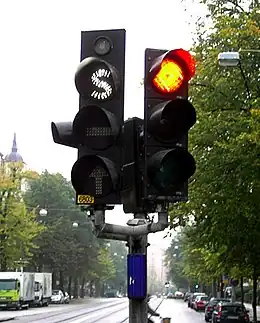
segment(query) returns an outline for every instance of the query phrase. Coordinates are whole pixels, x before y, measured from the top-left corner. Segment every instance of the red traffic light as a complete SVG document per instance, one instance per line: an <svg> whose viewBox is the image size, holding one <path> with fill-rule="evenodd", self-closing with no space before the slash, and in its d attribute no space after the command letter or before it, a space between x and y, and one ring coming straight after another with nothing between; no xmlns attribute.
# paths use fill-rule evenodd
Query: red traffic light
<svg viewBox="0 0 260 323"><path fill-rule="evenodd" d="M180 88L184 81L188 81L194 76L195 72L195 61L191 54L187 51L182 49L177 49L175 50L169 51L165 54L161 55L155 62L152 66L150 70L153 85L156 90L162 93L169 94L173 93Z"/></svg>

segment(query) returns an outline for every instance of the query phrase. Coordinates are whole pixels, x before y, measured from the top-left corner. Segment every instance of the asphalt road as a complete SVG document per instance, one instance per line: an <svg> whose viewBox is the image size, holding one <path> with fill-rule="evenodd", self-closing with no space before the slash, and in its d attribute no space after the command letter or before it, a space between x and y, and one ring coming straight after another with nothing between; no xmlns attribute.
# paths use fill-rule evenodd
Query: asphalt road
<svg viewBox="0 0 260 323"><path fill-rule="evenodd" d="M85 300L84 302L65 305L52 305L46 308L32 308L28 310L18 311L0 311L0 322L2 317L15 317L14 323L98 323L129 323L128 318L128 298L117 299L108 298L110 299L95 299ZM161 315L161 317L171 317L171 323L179 322L180 323L200 323L205 322L204 317L204 312L197 312L187 307L187 303L182 300L166 299L153 299L151 302L151 307L157 310ZM152 319L155 323L159 323L161 321L156 317L152 317Z"/></svg>
<svg viewBox="0 0 260 323"><path fill-rule="evenodd" d="M183 323L198 323L205 322L205 320L204 311L201 311L197 312L194 310L187 307L187 302L182 301L184 300L165 299L161 305L158 310L162 317L170 317L172 323L178 322ZM249 316L252 321L252 317L253 319L252 306L249 304L245 304L246 307L249 311ZM259 306L257 311L258 319L260 318L260 311Z"/></svg>
<svg viewBox="0 0 260 323"><path fill-rule="evenodd" d="M70 323L81 323L108 322L110 321L109 317L121 313L125 320L128 316L128 299L114 299L111 298L107 299L94 299L77 304L77 303L66 305L51 305L46 308L30 308L29 310L15 311L0 311L0 322L2 318L14 317L16 319L12 322L23 323L59 323L63 322Z"/></svg>
<svg viewBox="0 0 260 323"><path fill-rule="evenodd" d="M110 298L108 299L91 299L80 304L60 305L52 305L46 308L32 308L28 310L18 311L4 311L0 312L0 323L1 321L1 317L15 317L13 322L22 323L98 323L127 323L129 314L129 303L127 298L115 299ZM162 299L155 299L151 303L152 308L156 308Z"/></svg>

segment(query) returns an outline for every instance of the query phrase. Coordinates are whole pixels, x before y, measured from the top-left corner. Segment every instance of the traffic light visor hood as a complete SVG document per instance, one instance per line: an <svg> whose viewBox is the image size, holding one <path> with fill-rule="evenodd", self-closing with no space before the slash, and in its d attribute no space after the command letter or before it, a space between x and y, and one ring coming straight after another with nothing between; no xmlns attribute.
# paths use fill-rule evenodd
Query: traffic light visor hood
<svg viewBox="0 0 260 323"><path fill-rule="evenodd" d="M150 116L147 127L149 133L155 137L159 140L163 142L167 142L175 141L183 137L186 132L196 123L196 111L192 104L188 100L181 98L177 98L177 99L170 101L163 102L159 104L152 108Z"/></svg>
<svg viewBox="0 0 260 323"><path fill-rule="evenodd" d="M194 174L196 169L196 165L195 161L193 157L189 152L182 148L178 147L173 149L159 151L150 157L148 163L148 176L151 184L159 191L165 192L166 194L170 194L175 191L178 186L182 184L187 180Z"/></svg>
<svg viewBox="0 0 260 323"><path fill-rule="evenodd" d="M120 83L119 74L115 67L103 60L95 57L88 57L81 61L75 74L75 84L77 89L79 93L83 98L98 101L106 101L111 99L115 95L119 88Z"/></svg>
<svg viewBox="0 0 260 323"><path fill-rule="evenodd" d="M118 177L114 163L110 160L104 157L99 156L95 155L85 155L76 161L72 168L71 175L71 181L74 188L77 194L84 194L89 195L95 197L104 197L108 195L115 190L118 182Z"/></svg>
<svg viewBox="0 0 260 323"><path fill-rule="evenodd" d="M194 76L195 72L195 61L191 54L187 51L182 49L176 49L167 52L156 59L152 65L150 71L150 76L152 84L156 91L167 94L173 93L179 89L183 83L188 81Z"/></svg>
<svg viewBox="0 0 260 323"><path fill-rule="evenodd" d="M79 110L79 111L75 117L73 124L73 131L75 135L80 143L89 147L95 150L101 150L106 149L111 146L114 142L119 133L120 129L119 125L116 118L114 114L98 106L94 105L89 105Z"/></svg>
<svg viewBox="0 0 260 323"><path fill-rule="evenodd" d="M72 122L57 122L59 123L52 122L51 125L52 136L55 143L56 143L67 146L77 148L78 146L78 142L77 142L73 133L72 126Z"/></svg>

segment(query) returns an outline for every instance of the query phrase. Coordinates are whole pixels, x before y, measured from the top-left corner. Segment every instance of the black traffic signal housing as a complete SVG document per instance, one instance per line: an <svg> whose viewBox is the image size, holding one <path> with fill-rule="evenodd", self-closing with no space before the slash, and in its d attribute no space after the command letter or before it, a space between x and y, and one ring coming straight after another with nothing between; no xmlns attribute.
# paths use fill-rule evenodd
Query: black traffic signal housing
<svg viewBox="0 0 260 323"><path fill-rule="evenodd" d="M79 111L76 116L73 123L73 131L77 139L80 144L78 150L78 159L72 168L71 177L72 183L77 195L77 203L80 204L86 203L98 205L115 204L121 204L121 183L122 151L123 147L122 136L122 128L124 120L124 86L125 64L125 30L108 30L104 31L98 31L82 32L81 55L81 62L75 74L75 85L80 95L79 104Z"/></svg>
<svg viewBox="0 0 260 323"><path fill-rule="evenodd" d="M135 117L129 119L124 122L124 147L123 170L123 185L121 194L124 213L140 213L144 211L144 207L142 199L142 182L141 171L140 167L142 164L143 140L143 125L144 121L139 118Z"/></svg>
<svg viewBox="0 0 260 323"><path fill-rule="evenodd" d="M78 158L72 168L71 175L71 181L76 193L76 203L80 205L94 205L121 204L120 192L121 188L122 164L123 153L122 128L124 120L124 87L125 65L125 29L113 30L85 31L81 33L81 61L75 74L75 83L79 96L79 111L76 115L73 122L52 124L53 139L57 143L78 148Z"/></svg>
<svg viewBox="0 0 260 323"><path fill-rule="evenodd" d="M153 49L146 49L145 54L144 102L144 194L143 199L154 204L172 203L180 201L186 201L188 197L188 179L195 173L196 165L194 158L188 151L188 131L196 123L196 112L193 106L188 99L188 83L195 72L195 62L189 52L182 49L178 49L169 51Z"/></svg>

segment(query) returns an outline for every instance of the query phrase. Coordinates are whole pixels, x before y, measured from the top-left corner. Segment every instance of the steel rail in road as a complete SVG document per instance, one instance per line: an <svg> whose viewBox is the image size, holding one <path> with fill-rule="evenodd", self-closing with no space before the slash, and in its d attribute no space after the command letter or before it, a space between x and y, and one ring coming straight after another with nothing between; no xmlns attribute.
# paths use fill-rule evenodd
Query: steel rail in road
<svg viewBox="0 0 260 323"><path fill-rule="evenodd" d="M44 316L43 318L39 318L32 320L26 322L30 323L39 323L43 322L45 323L47 319L49 319L54 318L54 320L53 319L52 323L57 323L68 322L71 320L76 319L85 315L88 316L86 315L92 314L101 310L112 308L124 303L123 301L121 302L119 302L108 305L101 306L97 306L94 308L90 310L80 313L72 315L67 318L60 319L58 316L66 314L70 315L68 314L72 311L61 312L50 315ZM18 318L22 320L25 319L21 316L20 316L16 318ZM38 314L45 314L44 313L44 312ZM55 321L55 317L57 317L57 321L56 319ZM28 317L26 318L28 321ZM37 314L33 314L36 315L38 315Z"/></svg>

